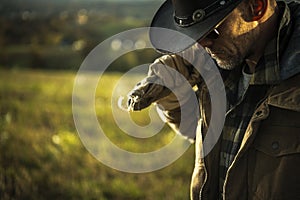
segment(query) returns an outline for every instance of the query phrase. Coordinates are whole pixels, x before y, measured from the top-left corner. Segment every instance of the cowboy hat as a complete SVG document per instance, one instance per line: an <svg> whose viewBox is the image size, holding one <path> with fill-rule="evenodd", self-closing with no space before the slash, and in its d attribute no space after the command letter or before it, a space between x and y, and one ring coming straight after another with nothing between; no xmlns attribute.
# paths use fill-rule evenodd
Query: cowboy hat
<svg viewBox="0 0 300 200"><path fill-rule="evenodd" d="M177 53L186 49L205 36L226 18L225 17L243 0L166 0L158 10L155 15L152 21L150 31L150 40L155 49L162 53Z"/></svg>

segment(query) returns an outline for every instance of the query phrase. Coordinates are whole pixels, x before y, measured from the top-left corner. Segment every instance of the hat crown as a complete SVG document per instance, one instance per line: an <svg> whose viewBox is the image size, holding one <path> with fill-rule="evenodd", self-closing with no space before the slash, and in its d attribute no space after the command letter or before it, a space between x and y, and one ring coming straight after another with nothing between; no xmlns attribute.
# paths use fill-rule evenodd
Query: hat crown
<svg viewBox="0 0 300 200"><path fill-rule="evenodd" d="M166 0L164 2L156 13L151 23L151 28L149 32L150 40L155 49L161 53L171 54L180 52L190 47L198 41L205 37L208 33L221 23L243 0Z"/></svg>
<svg viewBox="0 0 300 200"><path fill-rule="evenodd" d="M184 27L192 25L196 23L205 19L205 18L213 13L222 7L223 7L231 0L188 0L190 1L184 0L172 0L173 7L174 11L174 20L177 24L178 25Z"/></svg>
<svg viewBox="0 0 300 200"><path fill-rule="evenodd" d="M184 17L191 16L195 10L202 9L208 6L210 2L210 0L188 0L190 1L184 0L172 0L172 2L174 9L175 16L180 17Z"/></svg>

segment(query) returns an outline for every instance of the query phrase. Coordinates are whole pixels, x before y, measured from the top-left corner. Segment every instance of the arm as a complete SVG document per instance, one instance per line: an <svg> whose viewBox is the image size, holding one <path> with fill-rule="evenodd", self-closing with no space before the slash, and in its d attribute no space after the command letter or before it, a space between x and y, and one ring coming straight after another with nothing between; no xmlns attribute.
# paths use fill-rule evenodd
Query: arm
<svg viewBox="0 0 300 200"><path fill-rule="evenodd" d="M177 55L165 55L156 60L149 68L148 76L138 83L132 91L128 94L129 99L128 103L130 111L140 110L147 107L153 103L156 103L159 109L163 115L164 121L168 123L173 130L182 135L193 140L195 138L195 134L198 118L198 103L195 104L195 94L191 89L191 87L195 86L198 82L202 80L198 71L194 69L194 67L185 60L186 56L191 56L193 57L188 59L194 59L195 55L195 51L187 51ZM184 81L188 81L189 84L184 84ZM180 99L180 104L178 100L178 99ZM182 117L185 120L181 120ZM179 123L183 121L185 123Z"/></svg>

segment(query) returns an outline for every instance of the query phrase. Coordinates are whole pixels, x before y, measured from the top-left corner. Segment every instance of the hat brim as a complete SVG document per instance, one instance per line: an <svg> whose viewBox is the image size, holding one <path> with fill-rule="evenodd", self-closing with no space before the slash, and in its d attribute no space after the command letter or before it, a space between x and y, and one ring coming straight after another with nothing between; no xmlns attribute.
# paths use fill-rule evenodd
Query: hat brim
<svg viewBox="0 0 300 200"><path fill-rule="evenodd" d="M182 51L193 45L197 41L204 37L215 27L225 19L228 14L243 0L236 0L229 5L225 8L220 9L202 21L190 26L186 27L181 27L176 24L174 20L174 12L172 2L171 0L166 0L158 10L155 15L152 21L150 30L149 34L151 42L155 49L162 53L177 53Z"/></svg>

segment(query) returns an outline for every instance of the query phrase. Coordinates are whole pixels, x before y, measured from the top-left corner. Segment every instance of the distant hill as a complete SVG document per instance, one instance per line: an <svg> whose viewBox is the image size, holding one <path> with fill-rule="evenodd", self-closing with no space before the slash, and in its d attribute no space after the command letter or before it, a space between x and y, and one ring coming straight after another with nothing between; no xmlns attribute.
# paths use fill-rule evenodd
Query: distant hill
<svg viewBox="0 0 300 200"><path fill-rule="evenodd" d="M161 0L133 0L135 1L129 0L70 0L53 0L49 1L43 0L11 0L7 1L1 2L0 7L0 16L4 16L15 17L21 12L27 11L36 13L39 17L43 17L59 13L65 10L71 12L82 9L92 10L99 13L113 15L121 17L126 17L130 16L134 17L138 17L142 19L152 18L153 15L162 2Z"/></svg>
<svg viewBox="0 0 300 200"><path fill-rule="evenodd" d="M152 1L142 0L129 1L75 0L53 0L49 1L43 0L9 0L0 3L0 22L1 26L0 33L0 67L8 68L13 67L25 67L55 69L77 69L84 58L90 50L104 40L111 36L126 30L139 27L149 26L152 17L162 2L156 0ZM140 59L145 60L146 57L150 57L150 61L155 56L153 53L143 52L141 56L135 53L124 58L114 65L114 69L118 69L124 70L137 63Z"/></svg>

